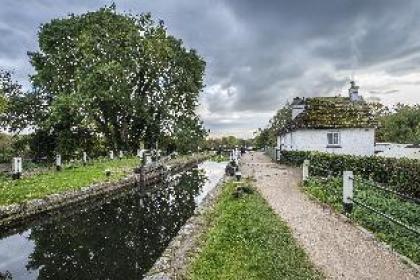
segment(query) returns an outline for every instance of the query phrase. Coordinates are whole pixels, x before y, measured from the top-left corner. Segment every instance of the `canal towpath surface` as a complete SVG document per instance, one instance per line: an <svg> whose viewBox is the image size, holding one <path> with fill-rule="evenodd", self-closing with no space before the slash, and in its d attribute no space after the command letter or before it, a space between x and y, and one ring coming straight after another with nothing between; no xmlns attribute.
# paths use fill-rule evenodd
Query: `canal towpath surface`
<svg viewBox="0 0 420 280"><path fill-rule="evenodd" d="M302 172L298 169L275 163L261 152L253 152L243 156L241 162L243 175L254 177L256 181L255 185L274 210L283 220L287 222L295 237L308 254L313 263L322 270L329 279L420 279L419 272L403 263L399 257L377 241L369 234L361 230L346 219L320 204L310 199L299 187Z"/></svg>

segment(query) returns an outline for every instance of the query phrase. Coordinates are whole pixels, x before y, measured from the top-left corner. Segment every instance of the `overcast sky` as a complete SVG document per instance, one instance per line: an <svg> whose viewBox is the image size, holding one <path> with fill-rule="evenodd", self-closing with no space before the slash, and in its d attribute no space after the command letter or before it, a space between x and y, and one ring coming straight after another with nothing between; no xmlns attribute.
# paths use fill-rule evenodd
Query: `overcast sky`
<svg viewBox="0 0 420 280"><path fill-rule="evenodd" d="M201 97L200 114L206 125L215 134L250 136L256 128L265 126L276 110L295 96L314 96L346 94L350 78L354 78L361 88L362 95L368 98L378 98L386 104L403 103L420 103L420 0L377 0L269 1L237 0L127 0L115 2L120 12L151 12L154 17L164 20L170 33L183 40L188 47L196 49L207 61L206 78L206 87ZM26 52L38 49L36 35L40 24L71 13L80 13L97 9L113 2L96 0L0 0L0 68L13 69L16 79L27 85L28 76L33 70L28 62Z"/></svg>

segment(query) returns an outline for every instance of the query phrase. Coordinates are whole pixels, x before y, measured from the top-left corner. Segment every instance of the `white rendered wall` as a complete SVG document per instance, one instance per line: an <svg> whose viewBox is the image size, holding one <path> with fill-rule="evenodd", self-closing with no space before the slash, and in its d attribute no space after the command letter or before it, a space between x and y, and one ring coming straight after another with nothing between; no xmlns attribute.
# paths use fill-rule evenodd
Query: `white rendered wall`
<svg viewBox="0 0 420 280"><path fill-rule="evenodd" d="M301 129L287 133L280 137L283 144L282 149L286 150L305 151L316 151L340 154L363 155L374 155L375 141L375 130L372 128L347 128L345 129ZM332 147L328 146L327 137L327 132L340 132L340 143L339 147Z"/></svg>

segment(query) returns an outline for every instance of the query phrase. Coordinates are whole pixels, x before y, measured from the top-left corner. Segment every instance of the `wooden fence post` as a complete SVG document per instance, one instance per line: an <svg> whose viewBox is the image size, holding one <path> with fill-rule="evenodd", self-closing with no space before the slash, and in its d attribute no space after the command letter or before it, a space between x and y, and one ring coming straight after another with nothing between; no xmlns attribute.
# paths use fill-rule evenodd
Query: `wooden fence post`
<svg viewBox="0 0 420 280"><path fill-rule="evenodd" d="M20 179L22 171L22 158L20 157L14 157L12 161L12 178L15 179Z"/></svg>
<svg viewBox="0 0 420 280"><path fill-rule="evenodd" d="M308 179L309 175L309 169L310 161L308 160L304 160L302 168L303 169L302 171L302 175L303 181L306 181Z"/></svg>
<svg viewBox="0 0 420 280"><path fill-rule="evenodd" d="M353 208L353 195L354 191L353 190L353 186L354 180L353 171L343 171L343 208L346 214L347 213L351 213Z"/></svg>
<svg viewBox="0 0 420 280"><path fill-rule="evenodd" d="M62 159L60 154L57 154L55 158L55 162L56 170L59 171L62 169Z"/></svg>

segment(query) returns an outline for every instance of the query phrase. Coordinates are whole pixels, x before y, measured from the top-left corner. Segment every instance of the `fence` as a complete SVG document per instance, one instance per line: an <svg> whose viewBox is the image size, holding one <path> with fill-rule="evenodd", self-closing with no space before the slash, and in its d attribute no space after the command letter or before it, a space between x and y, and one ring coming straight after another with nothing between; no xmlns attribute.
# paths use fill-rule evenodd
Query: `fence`
<svg viewBox="0 0 420 280"><path fill-rule="evenodd" d="M395 196L404 201L408 201L416 205L420 205L420 199L401 193L390 188L379 184L371 180L365 179L360 176L354 176L352 171L342 171L342 190L340 194L335 190L331 190L335 196L341 196L343 209L346 214L352 213L354 206L363 208L403 228L408 231L420 236L420 232L419 225L413 226L401 220L404 220L396 216L395 212L392 215L385 213L371 205L367 202L358 197L358 189L365 185L376 190ZM310 160L304 160L302 167L302 176L304 181L308 180L310 176ZM323 170L325 174L329 174L328 170Z"/></svg>
<svg viewBox="0 0 420 280"><path fill-rule="evenodd" d="M281 153L280 154L280 149L276 147L265 147L265 154L269 156L272 160L277 161L279 161Z"/></svg>

